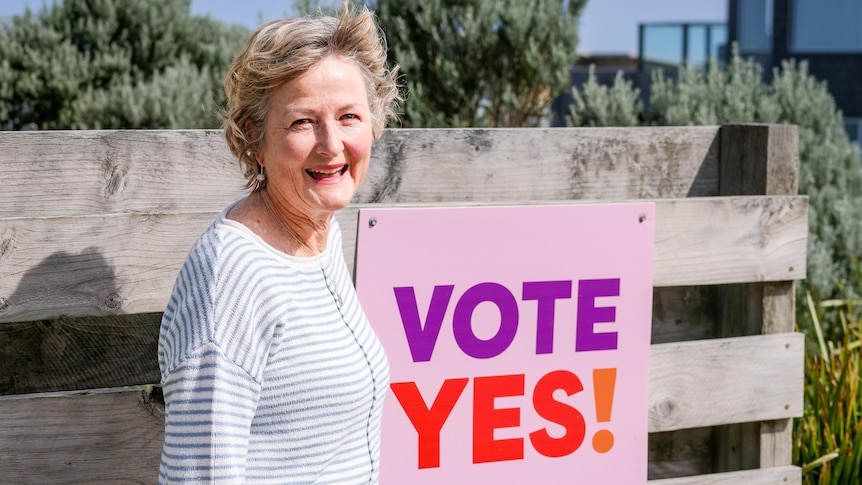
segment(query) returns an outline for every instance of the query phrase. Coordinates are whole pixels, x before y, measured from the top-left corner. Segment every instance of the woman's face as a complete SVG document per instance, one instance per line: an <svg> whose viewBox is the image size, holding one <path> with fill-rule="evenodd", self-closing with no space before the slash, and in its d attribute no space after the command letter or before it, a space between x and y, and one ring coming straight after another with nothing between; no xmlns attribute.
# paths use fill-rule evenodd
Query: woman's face
<svg viewBox="0 0 862 485"><path fill-rule="evenodd" d="M364 79L358 66L352 61L335 57L327 57L296 79L284 84L274 92L266 119L266 132L258 160L266 169L267 185L265 190L287 210L295 216L311 219L328 218L333 212L346 206L358 189L367 172L373 139L371 114Z"/></svg>

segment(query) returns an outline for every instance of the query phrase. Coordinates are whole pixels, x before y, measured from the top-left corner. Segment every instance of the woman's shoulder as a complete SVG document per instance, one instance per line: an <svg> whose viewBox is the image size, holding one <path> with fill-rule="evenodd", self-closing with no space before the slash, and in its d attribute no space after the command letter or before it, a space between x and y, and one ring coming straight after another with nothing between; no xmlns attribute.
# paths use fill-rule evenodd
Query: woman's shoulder
<svg viewBox="0 0 862 485"><path fill-rule="evenodd" d="M225 212L223 212L199 235L190 248L183 266L183 271L192 271L200 277L213 282L218 280L221 268L228 266L236 266L238 261L253 262L261 259L255 256L263 251L259 244L246 234L239 225L225 218Z"/></svg>
<svg viewBox="0 0 862 485"><path fill-rule="evenodd" d="M208 259L216 259L236 253L237 248L244 248L250 251L255 245L231 224L223 216L219 216L197 239L194 243L192 249L200 252Z"/></svg>

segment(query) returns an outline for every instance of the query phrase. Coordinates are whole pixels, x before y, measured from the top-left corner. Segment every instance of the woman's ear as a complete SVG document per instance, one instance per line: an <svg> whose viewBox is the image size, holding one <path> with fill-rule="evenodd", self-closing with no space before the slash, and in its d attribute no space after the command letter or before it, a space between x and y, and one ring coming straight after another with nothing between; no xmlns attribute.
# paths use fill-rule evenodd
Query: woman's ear
<svg viewBox="0 0 862 485"><path fill-rule="evenodd" d="M255 140L257 137L257 131L254 125L251 120L247 120L244 127L247 140ZM249 156L253 158L259 165L264 166L261 158L258 153L256 149L249 149Z"/></svg>

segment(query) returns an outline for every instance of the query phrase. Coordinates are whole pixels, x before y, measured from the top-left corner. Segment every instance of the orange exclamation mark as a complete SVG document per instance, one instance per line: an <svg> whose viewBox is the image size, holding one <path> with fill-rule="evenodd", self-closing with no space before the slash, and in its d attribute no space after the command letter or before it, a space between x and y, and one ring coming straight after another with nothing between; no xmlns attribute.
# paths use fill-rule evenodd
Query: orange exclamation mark
<svg viewBox="0 0 862 485"><path fill-rule="evenodd" d="M611 420L617 368L593 369L594 397L597 423L605 423ZM613 447L614 441L614 437L611 431L606 429L601 429L594 434L592 442L594 450L600 453L604 453L608 451Z"/></svg>

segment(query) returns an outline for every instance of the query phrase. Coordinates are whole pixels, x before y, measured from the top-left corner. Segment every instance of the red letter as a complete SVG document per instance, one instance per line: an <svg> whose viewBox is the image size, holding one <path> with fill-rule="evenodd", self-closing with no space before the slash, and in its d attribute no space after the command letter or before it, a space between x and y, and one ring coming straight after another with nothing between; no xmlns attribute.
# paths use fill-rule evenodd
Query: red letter
<svg viewBox="0 0 862 485"><path fill-rule="evenodd" d="M392 383L390 387L416 430L418 434L418 469L440 467L440 431L468 382L468 378L445 379L440 391L430 409L426 405L415 383L416 382Z"/></svg>
<svg viewBox="0 0 862 485"><path fill-rule="evenodd" d="M564 390L568 396L572 395L583 390L583 385L576 375L568 371L559 370L546 374L537 382L533 395L533 405L539 415L545 419L563 426L567 432L560 438L552 438L544 428L530 433L530 439L537 452L548 457L561 457L572 453L578 449L585 439L585 421L582 415L577 409L554 400L553 395L554 391L558 389Z"/></svg>
<svg viewBox="0 0 862 485"><path fill-rule="evenodd" d="M524 454L523 445L523 438L515 438L499 440L494 440L494 430L500 428L520 426L520 408L508 408L498 409L494 408L495 397L524 396L524 374L514 375L479 377L474 379L473 416L473 463L480 463L523 459Z"/></svg>

